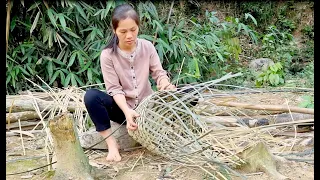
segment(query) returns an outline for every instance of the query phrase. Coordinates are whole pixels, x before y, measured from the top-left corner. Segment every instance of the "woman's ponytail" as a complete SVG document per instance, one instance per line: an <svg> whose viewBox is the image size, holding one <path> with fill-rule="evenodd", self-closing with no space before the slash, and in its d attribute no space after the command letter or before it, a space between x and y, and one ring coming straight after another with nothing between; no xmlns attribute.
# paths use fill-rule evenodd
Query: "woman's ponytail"
<svg viewBox="0 0 320 180"><path fill-rule="evenodd" d="M114 32L112 37L108 43L108 45L103 49L112 48L112 52L117 52L117 46L119 41L118 38Z"/></svg>

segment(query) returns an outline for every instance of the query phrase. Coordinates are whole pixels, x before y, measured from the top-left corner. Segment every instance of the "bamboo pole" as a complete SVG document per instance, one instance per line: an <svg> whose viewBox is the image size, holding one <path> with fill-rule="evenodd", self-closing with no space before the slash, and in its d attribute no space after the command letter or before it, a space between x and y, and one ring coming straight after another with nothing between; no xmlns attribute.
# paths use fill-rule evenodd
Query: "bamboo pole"
<svg viewBox="0 0 320 180"><path fill-rule="evenodd" d="M245 103L233 102L229 102L213 99L209 101L210 102L220 106L225 106L242 108L247 109L261 110L278 111L289 112L289 111L293 112L309 114L314 114L314 109L305 108L295 107L291 107L279 105L265 105L253 104Z"/></svg>
<svg viewBox="0 0 320 180"><path fill-rule="evenodd" d="M11 6L11 2L12 1L8 0L7 14L6 23L6 52L7 54L8 46L9 33L10 27L10 18Z"/></svg>

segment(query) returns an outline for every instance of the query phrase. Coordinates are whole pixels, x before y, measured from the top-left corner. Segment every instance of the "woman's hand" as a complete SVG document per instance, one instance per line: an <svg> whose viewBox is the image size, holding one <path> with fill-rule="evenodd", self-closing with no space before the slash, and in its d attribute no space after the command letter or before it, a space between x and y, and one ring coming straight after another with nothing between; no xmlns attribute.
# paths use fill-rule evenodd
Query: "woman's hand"
<svg viewBox="0 0 320 180"><path fill-rule="evenodd" d="M127 121L127 125L126 126L128 130L136 130L137 128L137 124L135 122L135 118L140 117L140 116L135 110L131 109L128 110L128 111L124 113Z"/></svg>
<svg viewBox="0 0 320 180"><path fill-rule="evenodd" d="M164 78L163 80L162 78L157 87L160 91L163 90L176 90L176 87L172 84L170 83L168 79Z"/></svg>

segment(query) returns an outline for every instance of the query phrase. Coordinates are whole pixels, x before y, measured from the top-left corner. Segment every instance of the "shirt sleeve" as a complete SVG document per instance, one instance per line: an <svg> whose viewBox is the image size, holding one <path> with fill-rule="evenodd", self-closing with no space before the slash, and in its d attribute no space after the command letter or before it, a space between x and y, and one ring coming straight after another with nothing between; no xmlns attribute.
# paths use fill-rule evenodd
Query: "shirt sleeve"
<svg viewBox="0 0 320 180"><path fill-rule="evenodd" d="M106 88L107 92L110 96L113 96L117 94L121 94L125 95L125 93L123 91L123 89L119 81L119 78L116 72L113 64L111 59L110 59L105 51L103 51L100 56L100 62L102 73Z"/></svg>
<svg viewBox="0 0 320 180"><path fill-rule="evenodd" d="M151 73L151 77L156 81L157 85L159 85L159 82L164 78L168 79L168 81L170 81L169 76L168 78L167 73L163 68L161 64L159 56L155 48L152 43L150 43L151 47L151 48L150 67L149 68Z"/></svg>

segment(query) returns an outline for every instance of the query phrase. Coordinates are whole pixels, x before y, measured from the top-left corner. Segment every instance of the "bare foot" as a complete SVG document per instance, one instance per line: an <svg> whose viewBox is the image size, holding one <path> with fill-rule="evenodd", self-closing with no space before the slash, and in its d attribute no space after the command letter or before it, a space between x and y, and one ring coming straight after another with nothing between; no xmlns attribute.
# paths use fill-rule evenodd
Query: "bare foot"
<svg viewBox="0 0 320 180"><path fill-rule="evenodd" d="M108 147L108 151L109 151L107 156L106 159L108 161L112 161L117 162L121 161L121 157L119 153L119 149L120 147L114 138L111 138L107 140Z"/></svg>
<svg viewBox="0 0 320 180"><path fill-rule="evenodd" d="M119 153L120 146L118 144L116 140L112 135L110 137L111 132L111 128L108 129L103 131L100 131L100 134L104 137L109 137L106 140L106 142L108 146L108 154L106 158L107 161L113 161L117 162L121 161L121 157Z"/></svg>
<svg viewBox="0 0 320 180"><path fill-rule="evenodd" d="M121 157L119 153L118 149L112 150L110 149L106 158L107 161L112 161L117 162L121 161Z"/></svg>

